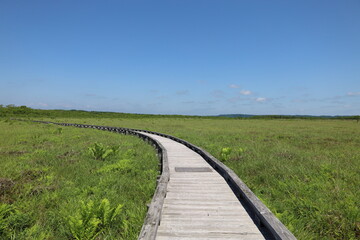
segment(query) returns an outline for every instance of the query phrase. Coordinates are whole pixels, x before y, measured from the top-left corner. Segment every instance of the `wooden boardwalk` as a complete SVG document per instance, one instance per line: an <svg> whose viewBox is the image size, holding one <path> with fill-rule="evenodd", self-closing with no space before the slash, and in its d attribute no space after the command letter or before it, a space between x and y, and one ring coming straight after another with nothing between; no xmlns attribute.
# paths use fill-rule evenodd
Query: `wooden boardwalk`
<svg viewBox="0 0 360 240"><path fill-rule="evenodd" d="M142 133L160 142L167 151L170 173L170 180L167 187L167 193L165 198L161 215L161 221L156 236L157 240L211 239L265 239L261 233L226 182L200 155L183 145L173 140L156 135L147 133Z"/></svg>
<svg viewBox="0 0 360 240"><path fill-rule="evenodd" d="M190 239L208 240L221 239L257 239L296 240L295 236L290 232L241 180L234 172L210 154L196 146L181 139L165 134L143 130L71 123L62 123L31 120L38 123L52 124L85 128L91 128L106 131L135 135L151 143L157 150L163 166L161 174L139 236L138 240ZM246 208L257 223L256 226L241 203L246 204ZM261 233L257 227L257 224L261 229ZM234 189L235 195L229 186ZM19 119L12 120L31 121ZM240 203L236 195L241 199ZM212 165L218 172L211 167Z"/></svg>

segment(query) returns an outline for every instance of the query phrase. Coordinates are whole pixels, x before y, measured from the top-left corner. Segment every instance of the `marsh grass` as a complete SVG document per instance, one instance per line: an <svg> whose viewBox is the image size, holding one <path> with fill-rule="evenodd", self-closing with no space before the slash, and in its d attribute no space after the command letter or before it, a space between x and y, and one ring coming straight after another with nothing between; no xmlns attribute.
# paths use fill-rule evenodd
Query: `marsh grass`
<svg viewBox="0 0 360 240"><path fill-rule="evenodd" d="M360 179L360 124L355 121L331 120L246 120L228 119L166 118L148 119L98 119L94 118L72 119L56 119L56 121L82 123L152 130L176 136L202 147L219 159L222 159L222 148L232 148L232 152L226 155L226 165L233 169L240 177L254 192L299 239L360 239L360 233L359 185Z"/></svg>
<svg viewBox="0 0 360 240"><path fill-rule="evenodd" d="M135 137L88 129L82 129L69 127L60 129L55 126L28 122L10 121L0 121L0 198L1 208L5 212L0 219L0 239L74 239L75 235L68 223L70 215L76 220L76 214L83 204L91 202L100 203L110 212L117 206L123 205L122 209L120 214L113 218L108 214L103 219L108 219L111 223L99 223L107 226L96 231L97 239L136 239L142 225L147 209L146 204L150 202L156 185L158 159L153 148L141 140ZM105 161L95 160L89 153L87 149L98 142L106 146L118 146L115 154L110 154ZM105 198L109 204L103 203ZM111 218L120 221L110 221Z"/></svg>

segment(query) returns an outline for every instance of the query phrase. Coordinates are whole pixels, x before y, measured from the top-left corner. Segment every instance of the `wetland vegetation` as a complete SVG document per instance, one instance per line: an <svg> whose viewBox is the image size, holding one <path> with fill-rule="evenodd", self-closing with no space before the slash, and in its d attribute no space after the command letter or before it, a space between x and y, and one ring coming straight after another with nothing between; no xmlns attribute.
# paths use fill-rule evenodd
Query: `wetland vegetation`
<svg viewBox="0 0 360 240"><path fill-rule="evenodd" d="M135 137L88 129L68 128L61 128L57 126L26 122L2 120L0 124L1 139L0 146L0 239L96 239L136 239L142 226L147 210L146 204L150 203L156 184L156 178L158 174L158 159L152 146ZM100 160L91 151L95 144L106 149Z"/></svg>
<svg viewBox="0 0 360 240"><path fill-rule="evenodd" d="M55 114L29 116L33 119L60 122L113 126L150 130L165 133L181 138L201 147L222 161L233 170L294 234L299 239L360 239L359 187L360 177L360 124L355 116L347 120L335 119L241 119L228 118L179 116L145 116L126 114L104 113L104 115L85 112L82 117L69 115L60 116ZM113 208L122 203L127 208L132 206L141 208L150 198L155 185L153 179L156 175L156 164L155 151L149 147L146 153L142 142L131 137L86 129L64 128L61 133L55 133L58 127L31 123L21 123L8 120L2 122L2 132L6 132L6 144L1 146L2 157L9 160L0 163L2 169L0 177L8 180L10 185L14 185L18 195L30 194L39 180L39 188L53 188L61 184L69 191L74 191L82 196L99 201L108 198ZM134 157L145 156L153 164L146 167L140 166L136 175L133 171L122 173L109 171L109 176L104 164L110 163L106 160L102 161L89 157L87 149L94 146L94 142L100 142L107 146L120 145L120 159L128 159L129 149L137 152ZM89 180L93 185L85 181L73 180L73 184L53 182L58 171L65 173L63 161L57 158L63 154L67 160L83 159L82 165L89 167L95 176L104 171L100 178L109 180ZM111 190L105 190L106 194L92 190L90 195L82 189L96 188L97 184L104 183L101 189L107 186L114 188L111 184L107 185L107 181L114 183L124 176L132 179L145 171L150 183L129 190L130 198L118 199L107 195ZM44 215L50 215L50 225L59 224L54 212L46 213L33 213L32 227L43 224ZM46 176L35 179L31 187L26 188L28 178L23 176L29 169L39 171ZM61 207L61 215L72 214L79 205L79 199L74 198L71 204ZM48 193L35 195L35 199L42 195L62 201L66 193L60 192L53 196L57 191L52 190ZM35 209L35 204L46 200L23 204L16 202L16 194L13 200L5 200L21 210L26 204ZM63 143L60 149L55 148L56 144L52 143L44 150L49 138ZM146 188L147 195L135 202L133 198L138 198L138 194L144 192L142 188ZM66 225L61 225L59 234L66 235ZM92 179L82 173L77 174L77 178ZM111 161L115 169L118 160L114 157ZM123 143L130 144L128 138L135 142L124 148ZM24 188L17 189L20 182L24 182ZM37 131L46 132L47 135L39 135ZM138 225L143 224L139 217L137 221ZM75 162L72 166L82 168ZM50 154L53 158L44 158ZM8 147L15 143L15 148ZM68 141L75 138L72 144ZM124 137L127 140L117 140Z"/></svg>

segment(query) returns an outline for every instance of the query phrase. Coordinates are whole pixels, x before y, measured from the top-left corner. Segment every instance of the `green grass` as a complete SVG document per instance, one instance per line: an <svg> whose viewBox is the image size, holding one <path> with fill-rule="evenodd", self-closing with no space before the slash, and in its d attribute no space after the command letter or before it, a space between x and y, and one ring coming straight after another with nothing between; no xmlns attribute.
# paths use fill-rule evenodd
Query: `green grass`
<svg viewBox="0 0 360 240"><path fill-rule="evenodd" d="M84 217L80 216L80 208L89 216L91 224L101 220L96 227L99 235L97 239L136 239L143 223L147 210L146 204L150 202L156 185L156 177L158 173L158 159L153 148L138 138L132 136L128 136L90 129L82 129L71 127L63 127L27 122L0 120L0 239L75 239L74 229L79 232L86 225ZM93 147L95 142L118 149L102 160L96 160L90 152L88 147ZM124 206L115 213L115 209L120 204Z"/></svg>
<svg viewBox="0 0 360 240"><path fill-rule="evenodd" d="M219 159L225 160L225 164L234 170L240 177L294 234L299 239L360 239L359 191L360 173L360 124L355 121L333 120L254 120L177 118L131 119L92 118L75 119L67 118L55 120L60 121L135 128L157 131L170 134L184 139L205 149ZM222 154L224 148L232 148L229 156L225 158Z"/></svg>
<svg viewBox="0 0 360 240"><path fill-rule="evenodd" d="M240 177L295 235L299 239L360 239L360 228L359 203L360 196L358 184L360 180L360 125L358 116L345 118L349 120L326 120L318 119L308 120L292 119L284 120L271 118L267 119L237 119L206 117L139 115L116 113L52 110L34 110L23 108L2 108L0 112L3 116L36 117L37 120L48 120L58 122L81 123L134 128L150 130L171 134L191 142L205 149L222 161L236 172ZM126 161L122 162L113 161L107 166L103 166L96 170L98 173L110 171L114 169L128 169Z"/></svg>

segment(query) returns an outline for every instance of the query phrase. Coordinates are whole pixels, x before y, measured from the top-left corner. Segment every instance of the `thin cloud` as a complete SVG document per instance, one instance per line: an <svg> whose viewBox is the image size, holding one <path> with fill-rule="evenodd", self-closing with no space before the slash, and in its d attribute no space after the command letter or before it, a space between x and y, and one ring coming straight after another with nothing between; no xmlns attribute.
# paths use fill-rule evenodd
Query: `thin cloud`
<svg viewBox="0 0 360 240"><path fill-rule="evenodd" d="M239 92L241 93L239 94L244 95L250 95L253 93L249 90L243 90Z"/></svg>
<svg viewBox="0 0 360 240"><path fill-rule="evenodd" d="M101 99L106 99L107 97L92 93L85 93L84 96L88 98Z"/></svg>
<svg viewBox="0 0 360 240"><path fill-rule="evenodd" d="M267 101L267 99L262 97L259 97L255 99L256 102L260 102L261 103Z"/></svg>
<svg viewBox="0 0 360 240"><path fill-rule="evenodd" d="M76 109L76 107L74 105L65 103L59 103L61 104L57 104L53 107L57 107L63 109L61 108L66 109Z"/></svg>
<svg viewBox="0 0 360 240"><path fill-rule="evenodd" d="M162 106L162 103L160 102L156 102L158 103L148 103L146 106L152 109L156 109L160 107L161 104Z"/></svg>
<svg viewBox="0 0 360 240"><path fill-rule="evenodd" d="M348 92L347 95L350 96L360 96L360 92Z"/></svg>
<svg viewBox="0 0 360 240"><path fill-rule="evenodd" d="M32 107L49 107L49 104L41 102L37 102L39 103L29 103L28 105Z"/></svg>
<svg viewBox="0 0 360 240"><path fill-rule="evenodd" d="M207 85L208 82L205 80L197 80L196 82L201 85Z"/></svg>
<svg viewBox="0 0 360 240"><path fill-rule="evenodd" d="M302 98L293 99L292 102L297 103L301 103L318 102L322 103L325 102L329 102L339 104L339 103L342 104L343 102L343 100L350 98L348 97L353 97L360 96L360 92L349 92L345 95L338 95L329 97L321 98L314 98L316 97L310 98L309 96L311 95L307 95Z"/></svg>
<svg viewBox="0 0 360 240"><path fill-rule="evenodd" d="M214 101L210 100L208 101L201 101L198 103L203 104L214 104L218 101Z"/></svg>
<svg viewBox="0 0 360 240"><path fill-rule="evenodd" d="M181 96L186 95L190 94L189 93L189 91L187 90L180 90L176 92L176 94Z"/></svg>
<svg viewBox="0 0 360 240"><path fill-rule="evenodd" d="M47 107L50 106L46 103L43 103L42 102L38 103L39 106L43 107Z"/></svg>
<svg viewBox="0 0 360 240"><path fill-rule="evenodd" d="M182 101L184 102L180 102L183 104L195 104L195 101Z"/></svg>
<svg viewBox="0 0 360 240"><path fill-rule="evenodd" d="M230 85L229 86L229 87L235 89L240 88L240 86L236 84L232 84Z"/></svg>
<svg viewBox="0 0 360 240"><path fill-rule="evenodd" d="M168 96L164 95L160 95L162 96L157 96L156 99L161 100L169 99L168 98Z"/></svg>
<svg viewBox="0 0 360 240"><path fill-rule="evenodd" d="M224 92L221 90L215 90L211 92L211 95L215 98L223 98L224 96Z"/></svg>

